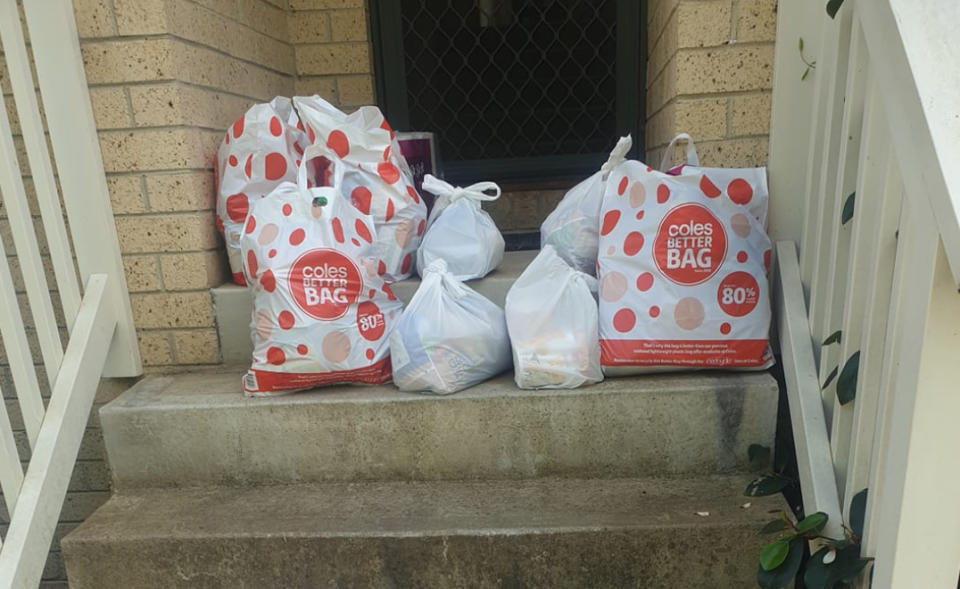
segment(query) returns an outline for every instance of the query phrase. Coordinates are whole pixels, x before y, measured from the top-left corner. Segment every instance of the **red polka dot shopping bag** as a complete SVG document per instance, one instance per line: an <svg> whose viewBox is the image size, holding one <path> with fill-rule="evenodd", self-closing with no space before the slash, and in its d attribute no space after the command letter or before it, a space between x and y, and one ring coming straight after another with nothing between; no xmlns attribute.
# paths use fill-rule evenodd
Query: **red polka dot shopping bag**
<svg viewBox="0 0 960 589"><path fill-rule="evenodd" d="M426 206L414 186L413 175L402 154L393 132L380 110L374 106L365 106L348 115L318 96L294 98L294 103L306 126L310 143L327 148L328 157L321 161L322 184L329 184L329 171L324 163L326 159L335 159L343 163L343 183L341 189L359 211L372 217L375 227L374 249L380 261L378 272L389 282L400 280L411 276L418 247L425 228L427 212Z"/></svg>
<svg viewBox="0 0 960 589"><path fill-rule="evenodd" d="M239 243L246 218L253 203L273 191L283 181L295 181L302 152L310 144L290 98L276 97L270 103L254 105L228 129L220 146L215 159L217 187L216 219L217 227L224 236L229 263L234 281L238 284L245 284Z"/></svg>
<svg viewBox="0 0 960 589"><path fill-rule="evenodd" d="M245 274L253 293L252 338L254 346L252 366L243 378L243 389L249 396L269 395L340 383L380 384L391 380L388 337L402 306L378 272L379 262L374 245L374 224L371 217L360 212L340 193L344 166L336 160L332 164L331 187L307 188L306 164L299 167L298 183L283 182L268 196L252 204L240 241ZM305 158L320 154L323 149L307 148Z"/></svg>
<svg viewBox="0 0 960 589"><path fill-rule="evenodd" d="M767 274L772 246L765 230L768 195L765 168L728 169L685 166L679 175L667 175L634 160L622 164L609 178L601 215L598 268L601 363L607 375L621 375L674 367L764 369L773 364L768 342L771 315Z"/></svg>

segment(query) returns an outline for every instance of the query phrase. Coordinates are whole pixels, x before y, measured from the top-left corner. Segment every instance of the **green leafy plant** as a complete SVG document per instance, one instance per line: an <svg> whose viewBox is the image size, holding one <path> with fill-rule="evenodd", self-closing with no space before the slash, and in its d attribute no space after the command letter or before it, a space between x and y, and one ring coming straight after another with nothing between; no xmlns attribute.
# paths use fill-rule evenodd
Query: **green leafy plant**
<svg viewBox="0 0 960 589"><path fill-rule="evenodd" d="M842 330L837 330L826 338L822 343L823 347L829 345L836 343L841 343L842 334Z"/></svg>
<svg viewBox="0 0 960 589"><path fill-rule="evenodd" d="M860 355L860 351L857 351L847 360L840 372L837 382L837 397L842 406L854 400L856 394Z"/></svg>
<svg viewBox="0 0 960 589"><path fill-rule="evenodd" d="M842 210L841 221L842 225L846 225L853 217L855 205L855 200L856 192L853 192L847 197Z"/></svg>
<svg viewBox="0 0 960 589"><path fill-rule="evenodd" d="M835 378L838 376L839 366L837 366L829 373L822 386L822 390L826 390Z"/></svg>
<svg viewBox="0 0 960 589"><path fill-rule="evenodd" d="M800 57L806 68L801 76L801 80L806 80L812 70L816 69L816 61L814 60L812 61L807 59L804 54L804 41L802 37L800 37L798 45Z"/></svg>
<svg viewBox="0 0 960 589"><path fill-rule="evenodd" d="M844 2L844 0L829 0L826 5L826 9L827 13L831 18L835 18L837 13Z"/></svg>

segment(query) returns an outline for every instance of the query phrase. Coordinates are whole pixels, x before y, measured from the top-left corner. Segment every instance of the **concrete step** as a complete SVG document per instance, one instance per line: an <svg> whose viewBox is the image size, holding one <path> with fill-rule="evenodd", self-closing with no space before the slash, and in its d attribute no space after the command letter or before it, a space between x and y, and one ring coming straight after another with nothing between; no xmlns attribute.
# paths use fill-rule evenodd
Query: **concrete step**
<svg viewBox="0 0 960 589"><path fill-rule="evenodd" d="M252 352L250 329L252 310L252 295L248 288L228 283L219 287L211 289L223 363L230 365L239 365L249 363ZM506 295L515 280L539 251L518 251L505 253L504 259L500 266L482 279L468 282L469 286L503 308ZM394 293L404 304L408 303L419 286L420 280L418 276L396 283L391 286Z"/></svg>
<svg viewBox="0 0 960 589"><path fill-rule="evenodd" d="M564 391L526 391L517 389L509 373L447 398L403 393L390 386L336 387L272 398L245 398L240 391L241 371L223 370L147 378L100 410L103 433L116 489L175 486L292 483L332 481L497 479L557 476L588 478L710 474L745 470L749 444L773 445L778 395L775 380L766 373L693 373L610 379L593 386Z"/></svg>
<svg viewBox="0 0 960 589"><path fill-rule="evenodd" d="M62 541L71 589L218 587L440 587L623 587L705 589L754 587L759 549L765 538L756 533L771 516L766 511L782 507L780 498L752 499L749 508L741 494L747 477L708 477L694 480L569 480L544 479L525 481L349 483L248 488L208 488L140 491L117 495Z"/></svg>

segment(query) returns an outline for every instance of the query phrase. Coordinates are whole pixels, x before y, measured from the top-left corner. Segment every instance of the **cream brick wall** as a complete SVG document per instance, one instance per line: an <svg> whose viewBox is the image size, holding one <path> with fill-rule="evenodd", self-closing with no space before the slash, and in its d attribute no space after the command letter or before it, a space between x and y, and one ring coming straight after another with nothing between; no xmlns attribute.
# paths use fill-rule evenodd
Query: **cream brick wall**
<svg viewBox="0 0 960 589"><path fill-rule="evenodd" d="M676 133L687 132L694 138L703 164L719 166L753 166L766 164L768 142L776 11L776 0L649 0L646 145L648 164L659 165L665 146Z"/></svg>

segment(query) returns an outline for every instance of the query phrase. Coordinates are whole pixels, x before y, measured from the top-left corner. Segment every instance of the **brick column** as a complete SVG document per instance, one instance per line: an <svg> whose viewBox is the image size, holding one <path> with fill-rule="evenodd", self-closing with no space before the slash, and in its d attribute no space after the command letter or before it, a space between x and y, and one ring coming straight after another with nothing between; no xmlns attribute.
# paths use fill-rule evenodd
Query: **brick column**
<svg viewBox="0 0 960 589"><path fill-rule="evenodd" d="M764 165L767 158L776 10L776 0L649 0L649 55L647 77L647 164L658 166L665 146L676 133L687 132L695 139L702 162L714 166L749 166Z"/></svg>

